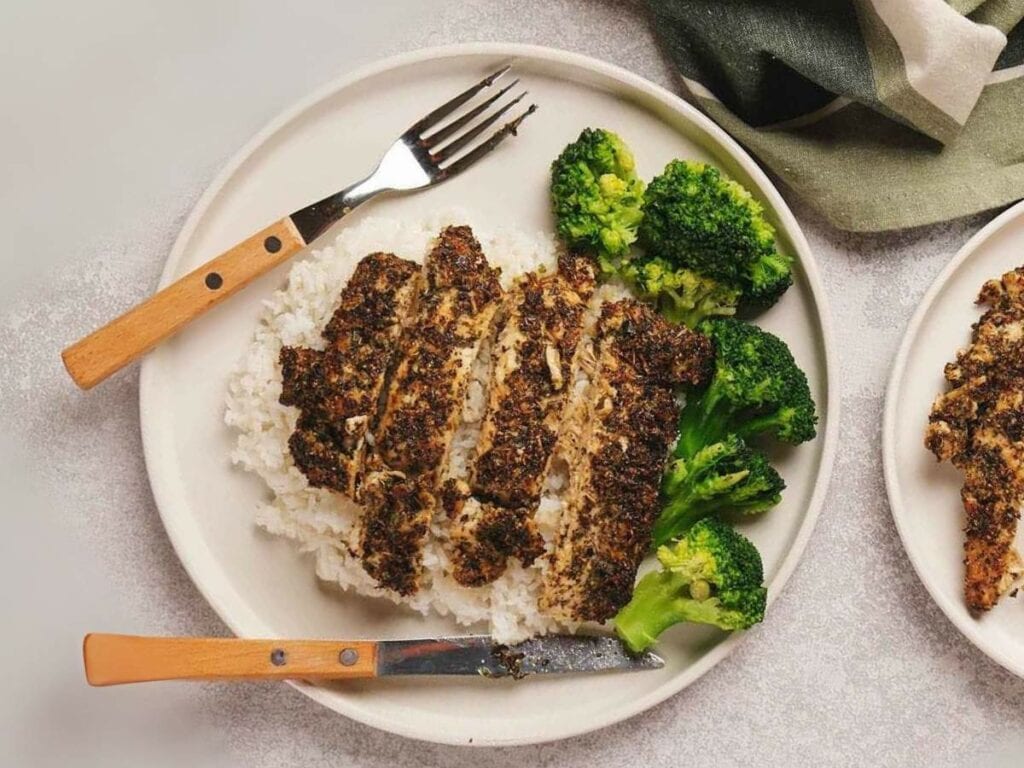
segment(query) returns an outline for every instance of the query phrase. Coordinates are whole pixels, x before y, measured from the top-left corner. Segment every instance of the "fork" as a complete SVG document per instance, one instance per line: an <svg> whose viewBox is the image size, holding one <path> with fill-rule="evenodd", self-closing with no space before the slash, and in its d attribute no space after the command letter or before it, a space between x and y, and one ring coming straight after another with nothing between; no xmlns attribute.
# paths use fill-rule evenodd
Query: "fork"
<svg viewBox="0 0 1024 768"><path fill-rule="evenodd" d="M505 66L427 114L397 138L367 177L268 226L188 274L114 320L62 351L63 363L76 384L85 390L93 387L179 331L185 325L304 248L352 210L381 193L421 190L453 178L482 159L515 132L524 119L538 108L533 104L485 136L485 132L526 96L527 92L503 99L519 82L518 78L506 83L511 66Z"/></svg>

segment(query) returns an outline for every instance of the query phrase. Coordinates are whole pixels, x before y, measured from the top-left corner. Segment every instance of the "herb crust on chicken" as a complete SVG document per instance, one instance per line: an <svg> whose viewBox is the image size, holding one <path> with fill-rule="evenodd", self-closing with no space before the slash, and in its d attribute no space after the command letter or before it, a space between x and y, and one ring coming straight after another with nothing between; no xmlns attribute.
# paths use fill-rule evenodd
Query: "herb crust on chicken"
<svg viewBox="0 0 1024 768"><path fill-rule="evenodd" d="M951 388L934 401L924 443L940 461L949 461L963 472L964 482L961 494L966 517L964 594L968 606L974 611L986 611L1017 584L1024 570L1013 544L1024 497L1024 267L1020 267L984 284L977 301L990 307L973 327L971 346L961 351L943 372Z"/></svg>

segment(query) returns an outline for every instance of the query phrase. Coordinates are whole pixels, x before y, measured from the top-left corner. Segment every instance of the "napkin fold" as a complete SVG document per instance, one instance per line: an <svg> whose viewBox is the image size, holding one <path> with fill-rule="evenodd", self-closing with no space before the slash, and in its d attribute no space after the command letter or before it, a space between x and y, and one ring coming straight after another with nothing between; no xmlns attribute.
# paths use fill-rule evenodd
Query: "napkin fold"
<svg viewBox="0 0 1024 768"><path fill-rule="evenodd" d="M929 224L1003 206L1024 196L1024 0L733 0L648 0L654 29L679 72L692 101L749 149L759 160L839 228L856 231L880 231Z"/></svg>

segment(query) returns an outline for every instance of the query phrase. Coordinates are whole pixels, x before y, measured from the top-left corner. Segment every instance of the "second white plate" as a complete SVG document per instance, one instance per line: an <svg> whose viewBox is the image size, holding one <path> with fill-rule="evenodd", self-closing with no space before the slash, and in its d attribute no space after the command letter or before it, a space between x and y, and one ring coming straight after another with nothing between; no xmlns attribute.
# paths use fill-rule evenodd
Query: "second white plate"
<svg viewBox="0 0 1024 768"><path fill-rule="evenodd" d="M1019 203L993 220L967 243L933 283L910 322L896 359L887 392L883 434L883 447L886 482L894 519L909 557L926 588L944 613L973 644L1007 669L1024 678L1024 604L1006 595L994 609L980 618L970 615L963 598L963 511L959 493L963 478L949 463L939 464L922 443L933 398L947 389L942 369L970 339L971 326L982 314L975 301L983 283L1024 263L1024 203Z"/></svg>

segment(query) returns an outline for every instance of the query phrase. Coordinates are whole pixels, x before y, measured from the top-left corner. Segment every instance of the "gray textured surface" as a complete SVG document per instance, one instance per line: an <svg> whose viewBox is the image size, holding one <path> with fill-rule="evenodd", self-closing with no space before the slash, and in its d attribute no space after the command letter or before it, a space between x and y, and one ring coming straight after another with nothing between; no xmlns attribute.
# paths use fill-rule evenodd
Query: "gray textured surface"
<svg viewBox="0 0 1024 768"><path fill-rule="evenodd" d="M132 371L86 396L76 391L59 366L60 347L149 292L183 218L218 168L267 119L311 88L358 64L401 50L458 40L503 39L554 45L612 60L671 88L672 79L633 3L538 0L511 2L242 3L225 0L158 4L103 1L91 4L3 3L0 9L0 89L6 101L0 131L2 266L0 300L0 467L7 535L0 541L5 674L0 703L0 765L388 766L793 765L1020 765L1024 759L1024 685L967 644L928 598L900 548L885 498L878 449L883 387L903 326L931 279L988 216L900 234L856 237L833 231L799 201L791 201L819 258L837 322L844 406L841 445L831 492L806 556L767 621L733 655L687 691L633 721L571 741L517 750L451 749L409 742L344 720L281 685L184 685L88 690L80 672L79 637L89 629L199 634L225 631L184 574L162 530L142 464L136 401L138 376Z"/></svg>

